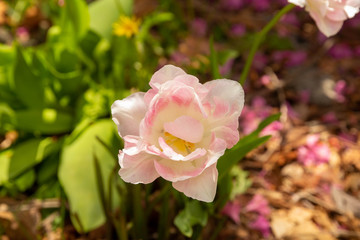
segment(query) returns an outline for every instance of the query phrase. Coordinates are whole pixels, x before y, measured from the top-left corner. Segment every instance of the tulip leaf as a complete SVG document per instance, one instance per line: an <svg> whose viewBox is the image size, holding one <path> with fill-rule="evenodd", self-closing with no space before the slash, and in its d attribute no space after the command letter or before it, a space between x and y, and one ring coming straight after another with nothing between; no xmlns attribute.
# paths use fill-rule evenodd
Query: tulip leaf
<svg viewBox="0 0 360 240"><path fill-rule="evenodd" d="M124 14L120 2L124 2L126 1L112 0L99 0L94 2L89 5L90 21L90 28L97 33L103 37L109 40L112 36L113 24L118 19L120 14ZM102 13L106 12L106 14Z"/></svg>
<svg viewBox="0 0 360 240"><path fill-rule="evenodd" d="M20 100L28 107L37 109L43 107L44 103L44 84L42 79L34 74L30 67L25 60L23 54L19 48L17 50L16 63L14 69L14 78L15 92Z"/></svg>
<svg viewBox="0 0 360 240"><path fill-rule="evenodd" d="M45 134L56 134L65 133L71 130L73 125L73 116L68 113L57 111L58 110L47 108L49 109L36 109L20 110L15 112L16 123L17 129L27 131L35 132L39 132Z"/></svg>
<svg viewBox="0 0 360 240"><path fill-rule="evenodd" d="M14 48L13 46L3 45L5 44L0 44L0 66L7 65L12 65L15 59L15 53Z"/></svg>
<svg viewBox="0 0 360 240"><path fill-rule="evenodd" d="M10 159L10 163L8 167L8 175L10 179L15 178L28 169L32 167L40 162L51 154L59 150L61 142L55 142L51 137L43 139L34 138L18 145L8 151L7 155Z"/></svg>
<svg viewBox="0 0 360 240"><path fill-rule="evenodd" d="M85 35L88 30L89 26L90 18L87 5L85 0L66 0L65 8L66 8L67 15L69 18L71 20L74 32L78 39L80 39ZM102 15L107 15L103 13Z"/></svg>
<svg viewBox="0 0 360 240"><path fill-rule="evenodd" d="M215 49L214 48L214 42L213 35L210 39L210 62L212 75L213 79L220 79L221 77L221 76L219 72L219 66L217 57L217 53Z"/></svg>
<svg viewBox="0 0 360 240"><path fill-rule="evenodd" d="M193 234L193 227L198 224L202 225L200 226L205 226L208 220L208 214L207 212L198 201L193 200L189 200L186 204L184 209L177 215L174 221L174 223L182 233L183 234L187 237L191 237Z"/></svg>
<svg viewBox="0 0 360 240"><path fill-rule="evenodd" d="M244 157L247 153L269 140L272 136L268 136L258 137L258 136L263 129L270 124L280 118L280 114L275 114L268 117L259 124L257 129L250 134L244 137L231 149L227 150L223 156L219 160L217 166L219 173L219 179L225 176L224 175L230 171L232 167Z"/></svg>
<svg viewBox="0 0 360 240"><path fill-rule="evenodd" d="M74 225L79 232L86 232L98 227L104 223L106 219L102 207L101 198L99 190L97 187L97 175L103 178L103 183L108 184L111 173L116 163L114 162L113 157L109 152L96 138L100 138L106 145L116 148L120 147L120 143L115 125L111 120L100 120L87 128L76 138L71 137L62 151L58 175L60 182L69 200L71 215L71 219ZM119 196L113 183L112 198L112 203L119 202ZM98 167L102 169L96 169L94 163L94 154L99 161ZM109 188L104 186L105 196L108 196ZM110 201L107 197L105 201ZM116 204L112 204L114 207Z"/></svg>

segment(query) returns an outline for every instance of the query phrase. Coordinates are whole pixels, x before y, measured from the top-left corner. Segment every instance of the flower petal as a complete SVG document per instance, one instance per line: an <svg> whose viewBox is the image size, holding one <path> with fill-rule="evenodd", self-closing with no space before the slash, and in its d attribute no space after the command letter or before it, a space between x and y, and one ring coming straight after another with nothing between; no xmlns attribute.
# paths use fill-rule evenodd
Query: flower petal
<svg viewBox="0 0 360 240"><path fill-rule="evenodd" d="M139 92L131 95L122 100L118 100L113 103L111 107L112 116L112 120L114 121L118 128L119 135L123 137L127 135L134 135L139 136L139 126L141 121L144 117L147 110L146 106L144 102L144 92Z"/></svg>
<svg viewBox="0 0 360 240"><path fill-rule="evenodd" d="M206 101L212 103L214 102L214 99L218 99L226 103L231 106L233 106L236 110L241 112L242 109L244 105L244 91L240 84L237 82L232 80L224 79L218 79L220 80L215 80L207 82L203 85L210 91L206 97Z"/></svg>
<svg viewBox="0 0 360 240"><path fill-rule="evenodd" d="M196 143L200 141L201 141L204 132L204 128L200 121L197 120L189 116L183 115L174 120L175 121L165 123L164 126L164 130L169 133L176 137L191 143Z"/></svg>
<svg viewBox="0 0 360 240"><path fill-rule="evenodd" d="M214 200L216 192L217 184L218 172L216 168L216 163L203 171L199 176L182 181L174 182L172 184L175 189L183 193L187 196L201 201L207 202L211 202Z"/></svg>
<svg viewBox="0 0 360 240"><path fill-rule="evenodd" d="M134 184L143 183L145 184L153 182L159 175L156 170L154 166L154 161L156 157L145 152L141 152L135 155L130 156L120 151L119 156L119 162L122 168L119 170L119 174L122 179L126 182L132 183Z"/></svg>
<svg viewBox="0 0 360 240"><path fill-rule="evenodd" d="M153 89L157 89L158 90L162 84L168 81L172 80L177 76L186 74L181 68L173 66L174 65L166 65L160 69L156 72L154 74L151 79L149 84Z"/></svg>

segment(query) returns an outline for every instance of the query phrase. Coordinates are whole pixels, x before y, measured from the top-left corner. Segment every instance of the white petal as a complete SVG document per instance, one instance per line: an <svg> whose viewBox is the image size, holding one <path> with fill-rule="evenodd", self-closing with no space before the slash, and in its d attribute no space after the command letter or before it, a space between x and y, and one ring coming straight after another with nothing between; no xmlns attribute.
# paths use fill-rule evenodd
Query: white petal
<svg viewBox="0 0 360 240"><path fill-rule="evenodd" d="M223 79L219 79L221 80L215 80L207 82L203 85L209 90L208 96L207 94L205 101L212 103L214 103L214 99L218 99L225 102L227 104L236 108L236 110L241 111L244 105L244 91L242 87L238 82L231 80Z"/></svg>
<svg viewBox="0 0 360 240"><path fill-rule="evenodd" d="M177 190L184 193L187 196L195 199L201 201L207 202L211 202L214 200L216 192L217 184L218 172L216 168L216 164L213 165L204 170L199 176L182 181L173 182L173 187Z"/></svg>
<svg viewBox="0 0 360 240"><path fill-rule="evenodd" d="M134 184L143 183L145 184L153 182L159 175L156 170L154 166L154 161L156 157L145 152L142 152L138 154L131 156L120 152L119 157L119 162L122 167L119 171L120 177L126 182L132 183Z"/></svg>
<svg viewBox="0 0 360 240"><path fill-rule="evenodd" d="M134 135L139 136L139 126L141 121L144 117L147 110L146 106L144 102L144 92L139 92L131 95L122 100L118 100L113 103L111 107L112 116L112 120L114 121L118 128L119 134L123 137L127 135Z"/></svg>
<svg viewBox="0 0 360 240"><path fill-rule="evenodd" d="M174 65L166 65L160 69L156 72L155 72L150 81L150 86L155 89L159 89L162 84L168 81L172 80L176 77L180 75L184 75L186 74L181 68L173 66Z"/></svg>
<svg viewBox="0 0 360 240"><path fill-rule="evenodd" d="M292 3L298 6L303 7L305 6L305 2L307 1L304 0L288 0L289 3Z"/></svg>

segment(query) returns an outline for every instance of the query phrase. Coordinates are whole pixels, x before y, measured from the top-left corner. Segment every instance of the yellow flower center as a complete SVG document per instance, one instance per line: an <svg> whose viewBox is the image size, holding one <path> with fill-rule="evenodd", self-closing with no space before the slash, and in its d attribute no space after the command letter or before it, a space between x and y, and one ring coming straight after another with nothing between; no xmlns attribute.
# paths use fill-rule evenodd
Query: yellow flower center
<svg viewBox="0 0 360 240"><path fill-rule="evenodd" d="M164 139L167 144L168 145L174 150L179 153L185 156L189 154L195 150L195 148L196 148L194 143L188 142L184 140L174 136L171 134L167 132L164 133L165 138Z"/></svg>

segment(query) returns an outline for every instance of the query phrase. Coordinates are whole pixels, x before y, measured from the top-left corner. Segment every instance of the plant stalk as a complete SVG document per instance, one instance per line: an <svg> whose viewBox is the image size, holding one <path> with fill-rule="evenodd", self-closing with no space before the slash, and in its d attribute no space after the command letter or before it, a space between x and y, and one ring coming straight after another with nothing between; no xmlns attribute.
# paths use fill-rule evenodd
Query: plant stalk
<svg viewBox="0 0 360 240"><path fill-rule="evenodd" d="M279 11L263 29L258 33L257 33L254 41L252 45L243 70L241 75L240 78L239 82L243 85L248 76L254 57L261 43L266 36L269 31L274 27L276 23L280 20L282 16L289 12L296 5L290 4L288 4Z"/></svg>

